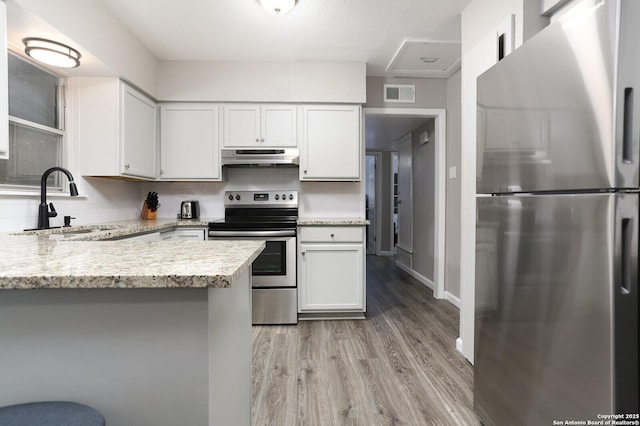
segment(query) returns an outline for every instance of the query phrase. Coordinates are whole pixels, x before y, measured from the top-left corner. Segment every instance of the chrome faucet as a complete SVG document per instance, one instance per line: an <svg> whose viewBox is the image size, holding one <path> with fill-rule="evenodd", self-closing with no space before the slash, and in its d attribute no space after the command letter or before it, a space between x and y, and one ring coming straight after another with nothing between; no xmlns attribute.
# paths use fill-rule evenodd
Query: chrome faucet
<svg viewBox="0 0 640 426"><path fill-rule="evenodd" d="M47 179L52 172L57 171L63 172L69 180L70 196L78 196L77 186L72 175L68 170L61 167L53 167L46 170L43 174L41 180L41 199L39 207L38 221L38 225L37 229L44 229L49 228L49 218L58 216L52 202L47 206L46 195L46 183ZM49 205L52 211L49 213Z"/></svg>

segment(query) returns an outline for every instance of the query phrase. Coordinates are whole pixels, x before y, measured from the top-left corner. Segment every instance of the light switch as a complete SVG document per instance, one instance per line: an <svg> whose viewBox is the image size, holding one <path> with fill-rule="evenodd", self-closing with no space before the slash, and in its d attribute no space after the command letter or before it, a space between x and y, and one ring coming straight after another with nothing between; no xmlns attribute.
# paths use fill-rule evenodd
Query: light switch
<svg viewBox="0 0 640 426"><path fill-rule="evenodd" d="M453 166L449 168L449 178L451 179L455 179L457 176L457 170L456 166Z"/></svg>

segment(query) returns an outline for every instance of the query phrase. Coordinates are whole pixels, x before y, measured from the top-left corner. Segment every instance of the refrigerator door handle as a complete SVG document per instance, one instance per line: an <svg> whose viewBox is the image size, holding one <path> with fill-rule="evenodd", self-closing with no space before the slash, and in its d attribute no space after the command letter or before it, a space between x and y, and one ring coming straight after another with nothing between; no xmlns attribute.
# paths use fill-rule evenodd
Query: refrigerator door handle
<svg viewBox="0 0 640 426"><path fill-rule="evenodd" d="M637 293L638 269L638 246L639 220L638 203L640 200L640 193L619 193L616 197L617 210L615 223L616 223L615 237L616 243L615 256L617 260L615 268L615 292L618 296L622 296L622 300L627 299L627 296Z"/></svg>
<svg viewBox="0 0 640 426"><path fill-rule="evenodd" d="M622 146L622 160L624 164L629 164L633 163L633 119L634 101L633 103L634 92L633 88L629 87L624 89L623 113Z"/></svg>
<svg viewBox="0 0 640 426"><path fill-rule="evenodd" d="M623 294L629 294L632 288L633 270L632 264L633 254L632 246L633 236L633 223L631 218L622 218L621 225L621 256L620 289Z"/></svg>
<svg viewBox="0 0 640 426"><path fill-rule="evenodd" d="M617 194L617 205L615 238L616 242L615 256L617 260L615 268L615 283L613 287L614 369L614 413L636 412L640 401L640 384L639 361L640 357L638 304L638 238L640 194L636 193Z"/></svg>

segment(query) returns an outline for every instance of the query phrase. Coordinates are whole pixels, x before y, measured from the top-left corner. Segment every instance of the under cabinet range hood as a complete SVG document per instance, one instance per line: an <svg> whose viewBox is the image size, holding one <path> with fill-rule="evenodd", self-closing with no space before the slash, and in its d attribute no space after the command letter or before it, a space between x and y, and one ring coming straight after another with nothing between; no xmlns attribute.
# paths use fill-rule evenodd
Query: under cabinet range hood
<svg viewBox="0 0 640 426"><path fill-rule="evenodd" d="M275 148L273 149L221 149L221 156L222 166L243 167L273 167L284 166L297 167L299 163L299 150L296 148Z"/></svg>

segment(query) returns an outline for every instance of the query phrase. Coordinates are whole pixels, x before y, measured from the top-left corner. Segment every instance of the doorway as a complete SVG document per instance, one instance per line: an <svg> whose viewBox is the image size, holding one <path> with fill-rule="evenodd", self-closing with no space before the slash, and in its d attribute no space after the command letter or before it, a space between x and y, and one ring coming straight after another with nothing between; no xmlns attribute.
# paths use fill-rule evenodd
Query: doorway
<svg viewBox="0 0 640 426"><path fill-rule="evenodd" d="M435 298L445 298L444 286L445 256L444 232L445 228L445 171L446 167L445 156L446 114L445 109L402 108L363 108L365 122L371 117L387 117L433 119L434 124L433 133L431 140L435 149L435 158L433 182L434 193L433 212L433 270L433 281L421 280L425 285L432 287ZM384 205L389 205L393 208L394 218L389 224L389 229L380 229L380 215L383 204L379 198L376 204L376 234L379 238L381 233L395 235L395 215L394 196L392 191L391 199ZM396 182L393 181L394 173L390 173L391 184L395 186ZM370 136L365 131L365 140ZM407 272L412 273L410 267ZM402 226L399 222L397 226ZM388 162L391 167L391 161ZM416 273L416 277L420 275Z"/></svg>
<svg viewBox="0 0 640 426"><path fill-rule="evenodd" d="M398 157L397 152L392 152L392 169L393 177L392 179L393 193L393 254L397 254L398 234Z"/></svg>
<svg viewBox="0 0 640 426"><path fill-rule="evenodd" d="M365 194L365 218L370 221L366 228L366 255L377 254L377 249L376 245L377 237L376 233L377 227L377 222L376 205L378 197L377 196L377 180L376 173L379 154L367 154L365 158L366 181Z"/></svg>
<svg viewBox="0 0 640 426"><path fill-rule="evenodd" d="M395 179L397 183L394 188L395 193L394 208L397 212L395 216L396 221L397 239L396 246L397 262L409 268L413 268L413 172L412 149L412 134L411 132L401 137L397 142L397 166Z"/></svg>

